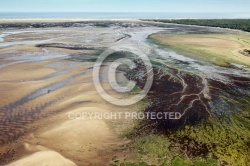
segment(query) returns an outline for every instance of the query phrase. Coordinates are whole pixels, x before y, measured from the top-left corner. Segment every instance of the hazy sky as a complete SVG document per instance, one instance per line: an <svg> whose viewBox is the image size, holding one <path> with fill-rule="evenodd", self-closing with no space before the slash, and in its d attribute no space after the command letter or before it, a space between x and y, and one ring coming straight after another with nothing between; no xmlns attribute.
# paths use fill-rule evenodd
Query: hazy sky
<svg viewBox="0 0 250 166"><path fill-rule="evenodd" d="M250 0L0 0L0 12L246 12L250 13Z"/></svg>

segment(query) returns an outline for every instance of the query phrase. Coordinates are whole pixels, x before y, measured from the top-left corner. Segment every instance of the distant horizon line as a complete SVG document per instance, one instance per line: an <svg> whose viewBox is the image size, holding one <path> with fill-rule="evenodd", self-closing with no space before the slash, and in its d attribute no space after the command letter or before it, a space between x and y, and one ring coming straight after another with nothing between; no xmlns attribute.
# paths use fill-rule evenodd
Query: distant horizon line
<svg viewBox="0 0 250 166"><path fill-rule="evenodd" d="M193 12L135 12L137 11L133 12L110 12L100 11L102 12L98 11L97 12L91 11L87 12L79 11L0 11L0 13L200 13L209 14L207 13L211 14L224 13L230 14L231 13L231 14L236 13L250 13L250 12L234 12L236 11L232 12L202 12L197 11Z"/></svg>
<svg viewBox="0 0 250 166"><path fill-rule="evenodd" d="M25 12L20 12L17 11L13 12L0 12L0 18L3 19L15 19L28 18L32 19L37 18L54 18L75 19L79 19L83 18L88 19L119 19L123 18L130 19L159 19L170 18L168 19L180 18L199 19L197 18L204 19L224 19L222 18L229 19L249 19L250 17L250 12L112 12L76 12L78 11L70 12L55 12L57 11L51 12L38 12L40 11L34 12L29 11Z"/></svg>

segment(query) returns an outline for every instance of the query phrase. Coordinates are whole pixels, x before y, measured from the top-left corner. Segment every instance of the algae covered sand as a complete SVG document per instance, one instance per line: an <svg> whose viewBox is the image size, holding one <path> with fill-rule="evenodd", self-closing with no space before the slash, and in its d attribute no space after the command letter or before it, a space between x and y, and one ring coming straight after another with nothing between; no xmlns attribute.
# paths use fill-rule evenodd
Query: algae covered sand
<svg viewBox="0 0 250 166"><path fill-rule="evenodd" d="M152 23L140 21L131 22L127 21L86 21L84 22L12 23L1 24L0 61L0 89L3 96L0 101L0 146L0 164L5 165L20 165L28 162L32 165L53 165L57 164L74 165L200 165L245 165L249 163L249 142L250 138L249 105L250 94L249 83L250 71L247 64L243 67L239 65L241 61L236 58L232 63L223 51L236 51L237 55L248 56L248 38L229 30L213 28ZM102 66L100 74L104 90L113 96L121 99L140 93L145 85L146 75L145 68L136 57L137 50L148 57L152 65L153 76L154 80L147 96L137 104L124 107L114 105L102 99L95 88L93 78L93 67L96 61L103 51L116 46L116 50ZM92 112L111 113L117 111L123 112L162 113L176 112L182 115L180 119L120 119L116 121L102 119L94 120L87 117L83 120L79 119L70 119L68 113ZM136 62L135 68L130 69L123 66L119 69L118 76L122 83L127 80L136 82L136 86L131 93L119 93L114 91L108 83L107 76L110 63L118 58L128 58ZM178 43L180 39L186 45L198 45L195 54L189 51L181 51L172 47L168 48L157 39L155 44L151 38L158 34L164 39L172 36L173 43ZM220 66L216 65L206 56L197 57L199 49L209 48L208 54L214 54L214 49L226 58L220 59ZM129 51L123 51L124 46L129 47ZM239 37L240 41L236 39L235 35ZM212 58L219 59L219 55Z"/></svg>
<svg viewBox="0 0 250 166"><path fill-rule="evenodd" d="M246 33L230 34L188 34L172 35L168 35L160 33L161 34L155 34L150 36L151 39L155 40L164 45L175 50L193 58L198 59L222 66L227 66L233 63L239 64L241 65L250 66L250 59L247 55L247 51L244 55L244 50L250 50L250 34Z"/></svg>

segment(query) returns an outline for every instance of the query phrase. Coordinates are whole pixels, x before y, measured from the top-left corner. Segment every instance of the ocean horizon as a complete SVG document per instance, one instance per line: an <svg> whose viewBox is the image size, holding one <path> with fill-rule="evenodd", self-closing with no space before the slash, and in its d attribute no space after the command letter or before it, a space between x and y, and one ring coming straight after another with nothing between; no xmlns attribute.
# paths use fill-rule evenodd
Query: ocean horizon
<svg viewBox="0 0 250 166"><path fill-rule="evenodd" d="M183 18L190 18L210 19L208 18L215 19L224 19L222 18L229 19L249 19L250 17L250 13L190 13L184 12L180 13L172 12L161 13L155 12L146 12L142 13L142 12L125 13L119 12L121 13L95 12L0 12L0 19L124 19L159 19L168 18L172 19Z"/></svg>

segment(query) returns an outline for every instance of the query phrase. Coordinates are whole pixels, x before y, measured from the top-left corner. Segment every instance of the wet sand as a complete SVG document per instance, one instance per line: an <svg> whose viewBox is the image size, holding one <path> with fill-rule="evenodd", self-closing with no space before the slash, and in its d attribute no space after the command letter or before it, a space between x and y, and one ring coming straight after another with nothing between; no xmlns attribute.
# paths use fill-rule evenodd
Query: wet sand
<svg viewBox="0 0 250 166"><path fill-rule="evenodd" d="M24 62L19 63L13 58L12 63L1 69L1 79L0 83L2 97L0 102L1 108L1 128L0 132L1 154L1 163L10 163L10 165L98 165L103 164L108 165L114 156L119 156L123 158L129 153L122 147L128 143L128 140L120 139L118 134L112 129L113 127L104 120L93 120L87 118L84 120L70 120L67 113L86 112L98 112L125 111L131 109L117 107L104 101L96 91L92 82L92 72L88 72L93 63L82 63L69 61L59 58L49 57L45 60L31 60L42 55L32 55L24 58ZM8 50L17 50L18 54L44 52L33 44L26 48L23 44L20 49L16 46L5 48L1 48L2 58L7 51L8 58ZM68 53L73 53L76 51L60 49L51 49L51 51L55 50L59 54L64 54L61 51ZM10 61L2 61L4 65L10 63ZM31 61L25 62L30 57Z"/></svg>
<svg viewBox="0 0 250 166"><path fill-rule="evenodd" d="M141 104L124 107L115 106L103 100L97 92L92 81L92 68L94 64L93 59L89 60L87 56L97 56L100 50L115 46L118 50L125 46L129 47L132 51L139 48L142 53L148 55L155 64L155 82L148 96L149 105L145 110L167 112L173 110L185 114L178 124L184 125L188 122L195 122L209 117L218 110L208 106L208 101L212 102L213 92L210 88L217 88L237 83L231 81L233 77L229 77L235 75L239 78L249 75L249 70L223 68L182 56L172 51L162 49L146 40L148 35L162 31L169 33L192 33L196 32L205 33L218 33L223 30L217 29L187 27L172 25L158 25L142 23L100 22L96 23L92 21L79 25L74 23L66 24L43 24L33 25L29 28L30 24L24 24L3 25L10 28L1 28L0 32L6 35L0 43L0 89L2 96L0 102L0 146L0 164L18 165L109 165L114 157L120 159L129 158L133 159L133 154L128 147L130 140L120 137L121 129L131 125L131 121L123 120L111 122L104 120L92 120L87 117L83 120L72 120L68 117L68 113L89 112L119 112L137 111ZM172 127L176 122L163 121L159 123L159 128ZM121 94L112 91L110 86L104 79L105 91L111 91L114 96L122 98ZM106 78L107 66L104 66L102 77ZM133 79L137 72L133 71L127 78ZM247 79L245 84L238 87L246 89ZM139 80L135 80L140 82L139 86L144 84ZM174 105L170 108L165 106ZM221 83L216 84L214 80Z"/></svg>
<svg viewBox="0 0 250 166"><path fill-rule="evenodd" d="M2 112L1 119L8 119L1 124L1 144L2 156L1 160L8 162L19 159L9 165L88 165L109 164L114 156L123 156L128 152L123 152L122 146L128 143L126 140L121 140L111 127L105 120L90 120L87 116L85 120L70 120L67 113L75 112L107 112L121 110L125 111L130 108L118 108L104 101L96 91L91 80L91 73L77 77L58 89L52 90L49 94L47 91L52 88L54 83L66 80L78 73L88 70L91 65L84 65L76 62L72 64L62 61L60 62L63 67L67 67L71 69L67 73L54 78L42 79L41 78L60 71L45 66L48 64L58 63L58 59L39 62L32 62L14 65L7 67L2 70L1 81L1 91L4 98L1 99ZM4 153L10 146L12 150ZM39 92L44 90L44 94Z"/></svg>

